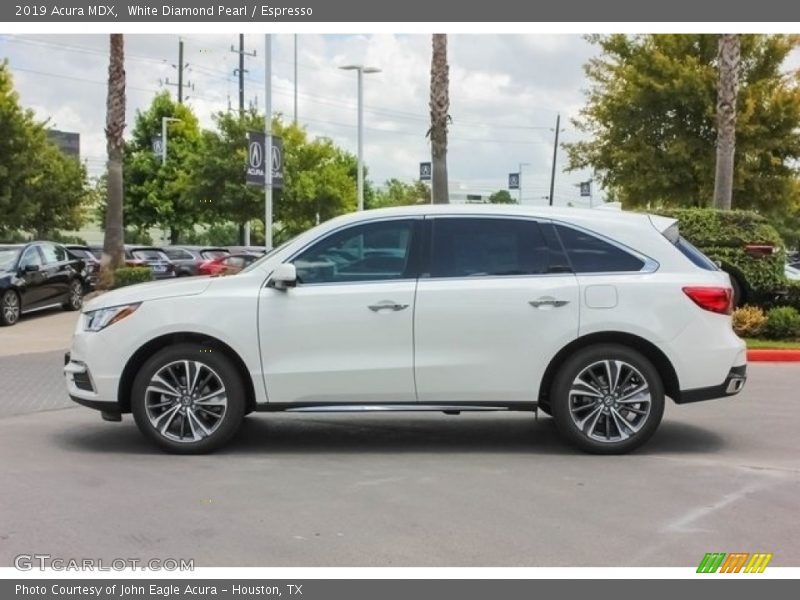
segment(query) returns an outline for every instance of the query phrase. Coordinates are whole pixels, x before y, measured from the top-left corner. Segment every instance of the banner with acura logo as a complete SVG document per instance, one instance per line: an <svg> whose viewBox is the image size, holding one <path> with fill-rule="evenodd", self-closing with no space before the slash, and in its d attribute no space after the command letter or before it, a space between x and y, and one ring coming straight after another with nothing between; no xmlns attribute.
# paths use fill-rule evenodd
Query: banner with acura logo
<svg viewBox="0 0 800 600"><path fill-rule="evenodd" d="M266 182L267 154L266 149L266 133L258 131L247 131L247 158L246 181L248 185L264 186ZM272 144L269 162L271 167L272 187L282 190L284 181L283 170L283 143L280 137L272 136Z"/></svg>

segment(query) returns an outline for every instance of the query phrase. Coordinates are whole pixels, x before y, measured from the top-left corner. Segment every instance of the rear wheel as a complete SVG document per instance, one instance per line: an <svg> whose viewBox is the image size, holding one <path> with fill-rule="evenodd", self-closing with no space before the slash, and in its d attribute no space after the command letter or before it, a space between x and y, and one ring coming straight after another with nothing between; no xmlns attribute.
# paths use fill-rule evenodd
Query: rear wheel
<svg viewBox="0 0 800 600"><path fill-rule="evenodd" d="M66 301L63 305L63 309L70 311L78 311L82 306L84 286L82 282L77 279L73 279L69 285L68 296Z"/></svg>
<svg viewBox="0 0 800 600"><path fill-rule="evenodd" d="M21 309L20 296L13 290L6 290L0 297L0 325L5 326L10 326L16 324L20 317Z"/></svg>
<svg viewBox="0 0 800 600"><path fill-rule="evenodd" d="M137 375L133 385L131 408L137 425L144 435L169 452L187 454L211 452L225 445L237 432L241 424L245 408L244 385L234 364L223 353L195 344L178 344L159 351L144 364Z"/></svg>
<svg viewBox="0 0 800 600"><path fill-rule="evenodd" d="M664 404L663 384L657 371L649 361L638 352L625 346L613 344L601 344L585 348L577 352L562 366L554 382L550 398L553 417L561 434L574 446L584 451L599 454L618 454L631 451L646 442L656 430L663 416Z"/></svg>

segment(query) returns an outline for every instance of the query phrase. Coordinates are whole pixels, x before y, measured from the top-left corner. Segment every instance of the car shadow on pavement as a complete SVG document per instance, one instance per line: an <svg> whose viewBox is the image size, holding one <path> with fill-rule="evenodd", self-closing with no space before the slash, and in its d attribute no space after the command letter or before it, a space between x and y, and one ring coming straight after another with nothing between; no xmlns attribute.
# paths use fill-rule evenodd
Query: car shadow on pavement
<svg viewBox="0 0 800 600"><path fill-rule="evenodd" d="M494 418L485 415L480 418L434 417L383 418L371 416L358 416L346 419L304 415L280 416L255 414L245 419L241 431L231 443L216 454L222 455L285 454L445 453L496 453L544 455L578 455L582 453L570 447L559 435L552 418ZM103 423L66 429L57 435L57 443L66 451L134 454L160 454L158 450L141 435L129 416L120 424ZM664 422L654 437L636 455L700 453L716 452L724 448L724 440L712 431L690 424L678 422Z"/></svg>

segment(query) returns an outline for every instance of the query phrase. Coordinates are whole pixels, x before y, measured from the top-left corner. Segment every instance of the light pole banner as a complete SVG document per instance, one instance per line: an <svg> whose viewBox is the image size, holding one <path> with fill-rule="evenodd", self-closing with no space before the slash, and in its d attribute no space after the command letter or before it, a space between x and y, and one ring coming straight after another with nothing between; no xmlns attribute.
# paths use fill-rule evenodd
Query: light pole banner
<svg viewBox="0 0 800 600"><path fill-rule="evenodd" d="M153 154L156 155L160 160L163 153L163 140L160 133L154 135L151 142Z"/></svg>
<svg viewBox="0 0 800 600"><path fill-rule="evenodd" d="M266 167L266 133L258 131L247 131L247 155L246 184L251 185L264 186L266 179L265 171Z"/></svg>
<svg viewBox="0 0 800 600"><path fill-rule="evenodd" d="M511 190L518 190L520 186L520 173L509 173L508 180L508 188Z"/></svg>
<svg viewBox="0 0 800 600"><path fill-rule="evenodd" d="M421 162L419 168L419 177L420 181L432 181L432 162Z"/></svg>

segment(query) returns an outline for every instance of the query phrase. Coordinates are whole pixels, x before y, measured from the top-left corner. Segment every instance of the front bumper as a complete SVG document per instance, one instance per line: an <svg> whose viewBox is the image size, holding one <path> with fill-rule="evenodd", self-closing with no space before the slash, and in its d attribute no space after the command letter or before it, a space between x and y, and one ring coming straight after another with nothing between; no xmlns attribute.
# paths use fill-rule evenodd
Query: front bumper
<svg viewBox="0 0 800 600"><path fill-rule="evenodd" d="M720 398L738 394L743 388L746 381L746 364L740 366L732 367L724 382L718 385L708 387L685 390L681 390L679 397L673 400L678 404L682 404Z"/></svg>

